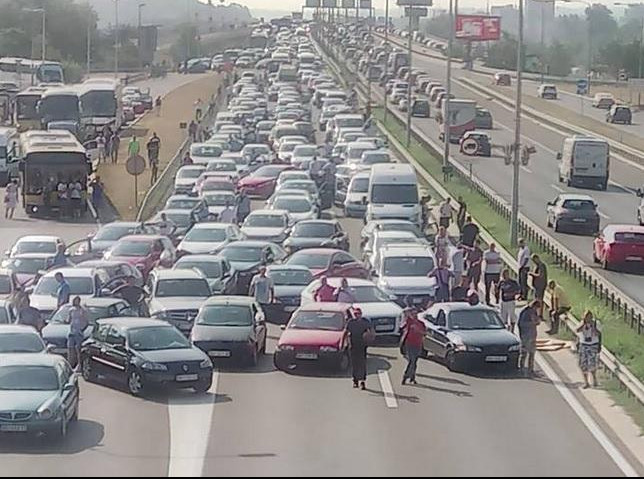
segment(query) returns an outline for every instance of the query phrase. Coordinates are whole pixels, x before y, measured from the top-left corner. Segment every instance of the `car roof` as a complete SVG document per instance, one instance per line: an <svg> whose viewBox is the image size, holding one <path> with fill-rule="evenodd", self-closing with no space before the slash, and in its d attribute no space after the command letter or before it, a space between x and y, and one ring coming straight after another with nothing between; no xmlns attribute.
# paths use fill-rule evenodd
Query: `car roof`
<svg viewBox="0 0 644 479"><path fill-rule="evenodd" d="M208 299L204 304L204 306L216 305L220 305L222 304L226 305L245 306L249 306L255 303L254 297L248 296L236 296L232 295L230 296L214 296Z"/></svg>
<svg viewBox="0 0 644 479"><path fill-rule="evenodd" d="M58 242L59 242L63 240L59 237L51 235L28 235L18 239L17 242L27 241Z"/></svg>
<svg viewBox="0 0 644 479"><path fill-rule="evenodd" d="M571 194L565 193L567 194L561 194L560 197L563 200L568 200L587 201L591 201L595 204L595 201L591 196L582 194Z"/></svg>
<svg viewBox="0 0 644 479"><path fill-rule="evenodd" d="M418 256L435 257L429 245L425 246L419 244L409 243L405 243L403 249L402 245L388 245L380 250L381 257L416 257Z"/></svg>
<svg viewBox="0 0 644 479"><path fill-rule="evenodd" d="M443 310L448 313L456 311L460 311L464 310L471 311L481 311L490 312L488 311L497 312L494 308L481 304L473 306L468 303L460 302L447 302L443 303L438 303L430 307L430 309L439 308Z"/></svg>
<svg viewBox="0 0 644 479"><path fill-rule="evenodd" d="M196 254L194 255L186 255L176 261L175 266L183 261L190 261L195 262L193 261L204 262L218 262L227 261L227 259L222 256L218 255L206 254Z"/></svg>
<svg viewBox="0 0 644 479"><path fill-rule="evenodd" d="M417 239L417 236L413 232L405 230L377 230L373 233L380 238L404 238L408 237Z"/></svg>
<svg viewBox="0 0 644 479"><path fill-rule="evenodd" d="M2 354L2 362L0 367L9 366L30 366L53 367L61 364L65 364L66 360L60 356L48 354L32 353L27 354Z"/></svg>
<svg viewBox="0 0 644 479"><path fill-rule="evenodd" d="M50 271L46 273L45 277L52 277L59 273L63 274L64 277L86 277L91 276L95 273L95 268L71 267L66 267Z"/></svg>
<svg viewBox="0 0 644 479"><path fill-rule="evenodd" d="M307 249L300 250L294 253L294 255L297 254L317 255L320 256L330 256L336 253L343 252L343 250L330 248L305 248Z"/></svg>
<svg viewBox="0 0 644 479"><path fill-rule="evenodd" d="M251 216L256 215L260 215L279 216L288 215L288 211L281 209L259 209L253 211L248 215Z"/></svg>
<svg viewBox="0 0 644 479"><path fill-rule="evenodd" d="M334 219L315 219L313 220L307 220L301 221L296 224L296 226L310 224L332 225L334 226L338 224L338 220Z"/></svg>
<svg viewBox="0 0 644 479"><path fill-rule="evenodd" d="M170 279L174 280L197 279L205 279L202 273L193 269L157 269L153 272L157 278L161 280Z"/></svg>
<svg viewBox="0 0 644 479"><path fill-rule="evenodd" d="M299 265L278 264L276 265L272 265L268 266L267 271L268 273L278 271L297 271L310 272L309 268L305 266Z"/></svg>
<svg viewBox="0 0 644 479"><path fill-rule="evenodd" d="M114 226L123 227L138 227L142 226L142 222L130 222L120 221L116 221L114 222L108 223L101 226L101 230L103 228L116 227ZM174 195L177 196L184 196L182 195Z"/></svg>
<svg viewBox="0 0 644 479"><path fill-rule="evenodd" d="M274 244L268 241L256 240L243 240L239 241L236 241L227 245L225 248L238 247L243 247L241 246L250 247L264 247Z"/></svg>
<svg viewBox="0 0 644 479"><path fill-rule="evenodd" d="M108 324L119 328L122 330L127 330L136 328L155 327L163 326L168 327L173 327L168 322L149 318L131 317L119 317L117 318L113 318L101 319L97 321L97 324Z"/></svg>
<svg viewBox="0 0 644 479"><path fill-rule="evenodd" d="M313 303L308 303L300 307L298 311L315 312L345 312L352 307L350 304L334 302L315 302Z"/></svg>
<svg viewBox="0 0 644 479"><path fill-rule="evenodd" d="M147 242L164 239L167 237L160 235L129 235L120 239L119 241L130 241L143 242Z"/></svg>
<svg viewBox="0 0 644 479"><path fill-rule="evenodd" d="M25 325L9 324L0 324L0 335L3 334L29 333L38 334L36 330L33 327Z"/></svg>
<svg viewBox="0 0 644 479"><path fill-rule="evenodd" d="M203 229L211 230L215 230L226 229L233 226L229 223L204 222L206 223L198 223L191 228L194 230L205 230Z"/></svg>
<svg viewBox="0 0 644 479"><path fill-rule="evenodd" d="M374 282L368 279L356 278L346 277L348 278L338 277L329 277L327 279L329 284L333 286L340 286L341 282L346 279L350 287L369 286L375 286ZM317 284L320 280L320 279L314 280Z"/></svg>
<svg viewBox="0 0 644 479"><path fill-rule="evenodd" d="M19 253L21 254L16 254L10 259L50 259L54 257L56 253Z"/></svg>
<svg viewBox="0 0 644 479"><path fill-rule="evenodd" d="M644 234L644 226L635 225L631 224L627 225L619 224L609 225L604 229L604 234L611 233L633 233Z"/></svg>
<svg viewBox="0 0 644 479"><path fill-rule="evenodd" d="M116 304L125 302L126 301L120 298L100 297L94 297L92 298L86 298L82 300L82 304L87 307L107 307ZM62 305L62 308L67 307L72 307L72 304Z"/></svg>

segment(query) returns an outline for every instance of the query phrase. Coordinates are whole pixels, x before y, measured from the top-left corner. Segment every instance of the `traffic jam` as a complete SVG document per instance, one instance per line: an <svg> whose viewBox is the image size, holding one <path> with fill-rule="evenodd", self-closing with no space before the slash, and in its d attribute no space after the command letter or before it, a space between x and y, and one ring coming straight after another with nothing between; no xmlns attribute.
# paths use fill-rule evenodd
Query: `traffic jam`
<svg viewBox="0 0 644 479"><path fill-rule="evenodd" d="M237 68L226 91L229 103L214 118L209 139L191 145L188 159L177 173L170 196L154 217L143 223L118 221L100 226L92 236L71 245L54 236L24 236L7 251L0 272L0 398L10 397L20 415L0 416L0 433L37 433L62 438L79 416L79 400L85 382L111 388L118 384L133 396L144 397L156 390L189 389L203 395L212 388L214 371L232 364L251 371L270 357L277 371L292 375L309 368L353 378L354 387L365 387L368 345L394 348L420 331L419 357L438 361L457 373L482 368L513 374L519 369L520 339L508 329L497 308L486 306L468 285L459 301L439 297L446 269L453 283L461 282L456 259L458 240L442 237L414 168L398 159L367 115L359 109L355 92L347 89L331 73L311 37L308 23L270 30L272 41L254 67ZM415 369L404 379L415 383Z"/></svg>

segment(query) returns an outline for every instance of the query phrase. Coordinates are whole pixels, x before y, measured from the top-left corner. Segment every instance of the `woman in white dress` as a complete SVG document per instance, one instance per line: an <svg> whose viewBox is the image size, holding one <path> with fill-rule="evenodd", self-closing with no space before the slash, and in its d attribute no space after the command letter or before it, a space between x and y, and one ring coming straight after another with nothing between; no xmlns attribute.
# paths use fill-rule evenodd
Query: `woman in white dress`
<svg viewBox="0 0 644 479"><path fill-rule="evenodd" d="M16 207L17 207L19 199L19 194L18 183L16 179L13 179L7 186L5 190L5 195L4 199L5 207L5 219L13 219Z"/></svg>

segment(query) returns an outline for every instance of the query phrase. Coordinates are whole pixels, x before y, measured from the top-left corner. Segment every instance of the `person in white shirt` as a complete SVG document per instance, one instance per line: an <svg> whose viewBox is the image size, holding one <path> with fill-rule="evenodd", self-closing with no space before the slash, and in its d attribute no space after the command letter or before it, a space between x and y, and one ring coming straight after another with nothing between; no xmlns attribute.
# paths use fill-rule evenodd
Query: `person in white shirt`
<svg viewBox="0 0 644 479"><path fill-rule="evenodd" d="M518 277L520 288L520 298L525 301L528 301L529 289L528 280L530 268L531 253L529 248L526 243L525 239L521 238L518 243L519 247L519 250L517 258L519 276Z"/></svg>
<svg viewBox="0 0 644 479"><path fill-rule="evenodd" d="M495 287L500 283L501 272L503 267L503 263L500 254L497 250L495 244L491 243L488 250L484 251L484 263L483 267L485 290L485 301L487 305L491 305L490 298L493 287L494 289L496 303L499 304L500 291L498 287Z"/></svg>
<svg viewBox="0 0 644 479"><path fill-rule="evenodd" d="M177 229L177 226L172 220L168 219L166 214L162 212L161 216L161 220L156 225L158 229L159 234L164 236L171 237Z"/></svg>
<svg viewBox="0 0 644 479"><path fill-rule="evenodd" d="M224 210L220 214L218 219L220 223L235 223L237 215L235 210L230 202L227 202Z"/></svg>
<svg viewBox="0 0 644 479"><path fill-rule="evenodd" d="M439 206L439 214L440 218L439 221L439 225L444 227L445 229L449 228L452 217L453 211L452 212L451 201L449 197Z"/></svg>

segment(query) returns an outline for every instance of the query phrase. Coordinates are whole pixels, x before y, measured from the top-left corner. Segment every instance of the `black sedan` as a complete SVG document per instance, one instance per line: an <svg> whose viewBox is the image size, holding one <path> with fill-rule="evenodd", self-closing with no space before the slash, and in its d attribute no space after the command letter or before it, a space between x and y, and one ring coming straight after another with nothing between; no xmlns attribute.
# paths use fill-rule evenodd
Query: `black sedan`
<svg viewBox="0 0 644 479"><path fill-rule="evenodd" d="M206 354L194 345L173 326L163 321L139 318L103 319L97 322L90 338L84 343L81 354L82 377L89 382L95 382L102 378L125 382L130 393L135 396L144 395L148 389L155 386L182 389L193 389L199 393L205 393L211 388L213 377L213 364Z"/></svg>
<svg viewBox="0 0 644 479"><path fill-rule="evenodd" d="M349 251L349 237L337 220L308 220L298 222L293 228L288 239L284 242L284 246L290 253L306 248L316 248L325 247Z"/></svg>
<svg viewBox="0 0 644 479"><path fill-rule="evenodd" d="M508 331L496 311L488 306L471 306L465 303L438 303L420 315L428 327L424 343L424 348L427 353L444 361L451 371L463 371L493 365L500 365L509 370L517 370L521 346L516 336Z"/></svg>
<svg viewBox="0 0 644 479"><path fill-rule="evenodd" d="M234 270L237 271L237 282L235 290L237 294L247 294L253 276L258 273L259 269L263 266L267 266L276 262L281 262L288 254L279 246L273 243L265 241L242 240L229 244L214 252L220 255L227 259Z"/></svg>

